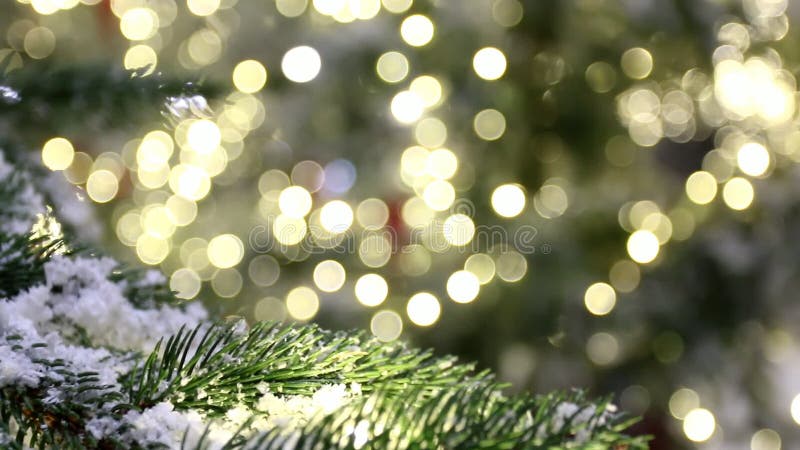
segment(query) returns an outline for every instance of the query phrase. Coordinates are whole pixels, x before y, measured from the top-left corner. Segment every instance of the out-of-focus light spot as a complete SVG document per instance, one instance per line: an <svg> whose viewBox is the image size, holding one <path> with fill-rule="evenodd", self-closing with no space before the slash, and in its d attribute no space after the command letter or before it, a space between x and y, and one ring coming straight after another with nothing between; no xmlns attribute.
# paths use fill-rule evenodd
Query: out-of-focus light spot
<svg viewBox="0 0 800 450"><path fill-rule="evenodd" d="M353 210L348 204L340 200L335 200L325 204L320 211L320 220L324 229L333 233L341 233L349 229L353 221Z"/></svg>
<svg viewBox="0 0 800 450"><path fill-rule="evenodd" d="M301 218L291 217L281 213L273 222L273 235L278 242L285 245L295 245L302 241L306 236L308 228L306 222Z"/></svg>
<svg viewBox="0 0 800 450"><path fill-rule="evenodd" d="M42 59L47 57L54 51L56 43L56 38L53 32L48 27L33 27L25 35L23 45L26 52L32 59Z"/></svg>
<svg viewBox="0 0 800 450"><path fill-rule="evenodd" d="M415 47L423 46L429 43L432 39L434 35L434 24L428 17L419 14L415 14L404 19L401 25L400 32L402 39L408 44Z"/></svg>
<svg viewBox="0 0 800 450"><path fill-rule="evenodd" d="M446 219L443 224L443 235L445 239L450 245L463 246L471 242L475 233L475 226L472 220L469 216L462 214L453 214Z"/></svg>
<svg viewBox="0 0 800 450"><path fill-rule="evenodd" d="M638 230L631 234L627 242L627 250L631 258L638 263L644 264L652 262L658 255L660 248L659 240L654 233L648 230Z"/></svg>
<svg viewBox="0 0 800 450"><path fill-rule="evenodd" d="M588 66L585 72L585 76L587 83L594 92L601 93L609 92L613 88L616 81L616 73L611 65L602 61L597 61Z"/></svg>
<svg viewBox="0 0 800 450"><path fill-rule="evenodd" d="M49 140L45 143L42 149L42 160L45 166L52 170L63 170L67 168L72 164L75 153L73 146L69 140L60 137L56 137Z"/></svg>
<svg viewBox="0 0 800 450"><path fill-rule="evenodd" d="M771 429L762 429L753 434L751 441L751 450L781 450L782 441L779 434L775 431Z"/></svg>
<svg viewBox="0 0 800 450"><path fill-rule="evenodd" d="M221 56L223 45L222 39L217 32L211 29L205 28L196 31L189 37L179 52L186 52L191 60L191 64L188 66L198 65L202 67L216 62ZM179 53L179 61L183 64L182 57L183 53Z"/></svg>
<svg viewBox="0 0 800 450"><path fill-rule="evenodd" d="M452 204L455 199L455 191L453 187L449 182L442 180L434 180L426 186L423 192L423 199L428 207L435 211L444 211Z"/></svg>
<svg viewBox="0 0 800 450"><path fill-rule="evenodd" d="M430 108L436 106L442 100L443 90L441 83L434 77L429 75L423 75L414 79L409 86L409 91L418 95L422 100L425 107Z"/></svg>
<svg viewBox="0 0 800 450"><path fill-rule="evenodd" d="M257 302L254 308L254 318L259 321L285 321L287 312L284 303L279 299L275 297L265 297Z"/></svg>
<svg viewBox="0 0 800 450"><path fill-rule="evenodd" d="M538 192L534 195L534 208L538 214L545 218L552 219L563 215L567 208L569 203L566 191L558 185L549 183L542 186Z"/></svg>
<svg viewBox="0 0 800 450"><path fill-rule="evenodd" d="M445 180L452 178L455 174L458 168L458 159L454 153L448 149L440 148L427 155L425 172L436 179Z"/></svg>
<svg viewBox="0 0 800 450"><path fill-rule="evenodd" d="M501 50L493 47L485 47L476 52L473 58L473 69L480 78L490 81L496 80L502 77L505 72L507 65L505 56Z"/></svg>
<svg viewBox="0 0 800 450"><path fill-rule="evenodd" d="M334 292L339 290L345 282L346 274L344 267L338 262L331 260L326 260L318 263L313 272L313 278L314 282L319 289L324 292Z"/></svg>
<svg viewBox="0 0 800 450"><path fill-rule="evenodd" d="M141 167L136 173L138 181L145 187L151 189L156 189L161 187L166 184L171 174L168 165L164 165L154 170L147 170Z"/></svg>
<svg viewBox="0 0 800 450"><path fill-rule="evenodd" d="M429 117L418 122L415 128L415 137L418 143L426 147L431 148L439 147L445 143L447 138L447 129L445 123L438 119Z"/></svg>
<svg viewBox="0 0 800 450"><path fill-rule="evenodd" d="M153 73L157 65L158 57L154 49L148 45L140 44L131 47L126 52L124 56L123 63L124 67L128 70L132 70L143 71L143 75L148 75Z"/></svg>
<svg viewBox="0 0 800 450"><path fill-rule="evenodd" d="M258 189L262 196L269 196L276 192L279 194L281 191L290 185L290 179L282 170L273 169L265 172L259 177L258 184Z"/></svg>
<svg viewBox="0 0 800 450"><path fill-rule="evenodd" d="M72 162L68 168L64 170L64 174L68 181L73 184L81 184L85 183L90 173L90 170L93 162L90 156L83 152L75 152Z"/></svg>
<svg viewBox="0 0 800 450"><path fill-rule="evenodd" d="M326 190L336 193L345 193L353 186L356 180L356 170L353 164L349 161L345 159L337 159L325 165L324 172L324 186Z"/></svg>
<svg viewBox="0 0 800 450"><path fill-rule="evenodd" d="M397 83L405 79L409 72L409 63L407 58L402 53L395 51L391 51L385 53L380 56L376 64L376 71L381 79L389 83Z"/></svg>
<svg viewBox="0 0 800 450"><path fill-rule="evenodd" d="M230 268L236 266L242 259L244 255L244 247L242 242L237 236L230 234L222 234L211 239L208 244L207 251L208 259L213 266L220 268Z"/></svg>
<svg viewBox="0 0 800 450"><path fill-rule="evenodd" d="M148 205L142 212L141 222L145 232L159 238L166 239L172 236L175 231L175 224L172 222L169 211L163 206L159 205Z"/></svg>
<svg viewBox="0 0 800 450"><path fill-rule="evenodd" d="M401 215L404 221L410 227L418 227L427 225L433 220L435 213L426 203L423 199L416 197L411 197L403 206L401 210Z"/></svg>
<svg viewBox="0 0 800 450"><path fill-rule="evenodd" d="M253 283L261 287L265 287L272 286L279 279L280 273L280 266L277 260L273 257L269 255L259 255L251 260L248 266L248 274Z"/></svg>
<svg viewBox="0 0 800 450"><path fill-rule="evenodd" d="M642 222L641 227L642 229L650 231L657 237L660 245L663 245L669 241L672 236L672 224L670 218L659 211L646 216Z"/></svg>
<svg viewBox="0 0 800 450"><path fill-rule="evenodd" d="M165 259L169 252L170 246L168 241L148 234L143 234L137 239L136 246L136 251L137 255L142 262L149 265L159 264Z"/></svg>
<svg viewBox="0 0 800 450"><path fill-rule="evenodd" d="M793 420L800 426L800 393L793 398L790 407L790 413Z"/></svg>
<svg viewBox="0 0 800 450"><path fill-rule="evenodd" d="M514 217L520 214L523 210L526 203L526 197L524 192L520 186L516 184L506 184L498 187L493 191L491 198L491 203L494 210L498 215L508 218Z"/></svg>
<svg viewBox="0 0 800 450"><path fill-rule="evenodd" d="M689 440L696 442L703 442L709 439L713 434L715 430L716 424L714 416L711 412L706 409L701 408L697 408L688 412L683 423L683 429L684 433Z"/></svg>
<svg viewBox="0 0 800 450"><path fill-rule="evenodd" d="M492 16L495 22L500 25L506 27L512 27L518 24L522 20L524 12L522 4L517 0L495 0L492 5Z"/></svg>
<svg viewBox="0 0 800 450"><path fill-rule="evenodd" d="M385 237L378 234L372 234L363 239L359 246L359 256L362 262L368 267L375 268L384 266L390 259L392 251L392 243Z"/></svg>
<svg viewBox="0 0 800 450"><path fill-rule="evenodd" d="M726 182L723 188L723 199L726 205L732 209L737 210L743 210L748 208L752 203L754 199L754 190L752 184L746 179L739 177L735 177Z"/></svg>
<svg viewBox="0 0 800 450"><path fill-rule="evenodd" d="M118 221L115 230L118 237L123 244L127 246L135 246L137 239L141 236L143 232L140 215L133 211L124 214Z"/></svg>
<svg viewBox="0 0 800 450"><path fill-rule="evenodd" d="M379 305L385 300L388 294L388 285L384 278L376 274L367 274L360 277L357 281L354 289L357 300L365 306L372 307Z"/></svg>
<svg viewBox="0 0 800 450"><path fill-rule="evenodd" d="M173 195L165 202L166 209L169 213L169 220L177 226L186 226L195 220L197 213L197 206L195 202L177 195Z"/></svg>
<svg viewBox="0 0 800 450"><path fill-rule="evenodd" d="M717 181L711 173L704 171L697 171L690 175L687 179L685 186L687 196L692 202L701 205L709 204L715 197L718 190Z"/></svg>
<svg viewBox="0 0 800 450"><path fill-rule="evenodd" d="M413 146L406 149L401 156L401 171L414 177L418 177L425 174L428 168L430 152L425 148L418 146Z"/></svg>
<svg viewBox="0 0 800 450"><path fill-rule="evenodd" d="M168 162L174 150L174 144L170 135L163 131L159 130L155 130L146 134L139 145L136 152L136 160L138 168L150 171L155 171L165 166Z"/></svg>
<svg viewBox="0 0 800 450"><path fill-rule="evenodd" d="M132 8L125 11L120 20L120 29L123 35L128 39L132 41L139 41L146 40L154 36L158 30L159 26L159 17L152 9L146 8Z"/></svg>
<svg viewBox="0 0 800 450"><path fill-rule="evenodd" d="M276 8L280 14L286 17L293 18L302 15L305 11L308 5L308 0L276 0Z"/></svg>
<svg viewBox="0 0 800 450"><path fill-rule="evenodd" d="M500 112L494 109L485 109L476 114L473 121L473 127L475 132L481 139L489 141L497 140L504 134L506 127L506 121L504 115Z"/></svg>
<svg viewBox="0 0 800 450"><path fill-rule="evenodd" d="M110 170L98 170L91 173L87 180L86 187L87 193L92 200L98 203L105 203L110 201L116 196L119 187L117 177Z"/></svg>
<svg viewBox="0 0 800 450"><path fill-rule="evenodd" d="M686 388L681 388L674 392L670 398L668 404L669 410L673 417L680 420L684 419L688 414L691 411L699 407L700 402L698 394L694 390Z"/></svg>
<svg viewBox="0 0 800 450"><path fill-rule="evenodd" d="M188 199L196 201L205 197L210 190L211 182L208 173L202 169L198 167L186 164L179 164L173 168L169 176L169 186L175 193Z"/></svg>
<svg viewBox="0 0 800 450"><path fill-rule="evenodd" d="M282 71L288 80L298 83L305 83L313 80L319 73L321 69L321 59L319 53L313 48L309 46L299 46L293 48L286 52L282 59L281 65Z"/></svg>
<svg viewBox="0 0 800 450"><path fill-rule="evenodd" d="M310 211L312 207L312 199L310 193L304 188L300 186L290 186L281 191L279 198L279 206L281 213L289 217L300 219L306 216Z"/></svg>
<svg viewBox="0 0 800 450"><path fill-rule="evenodd" d="M213 14L219 9L220 5L220 0L187 0L187 6L190 12L194 15L203 17L208 16Z"/></svg>
<svg viewBox="0 0 800 450"><path fill-rule="evenodd" d="M297 163L293 168L291 172L291 180L293 184L300 186L306 189L310 192L316 192L321 189L325 181L325 172L321 165L314 161L306 160Z"/></svg>
<svg viewBox="0 0 800 450"><path fill-rule="evenodd" d="M425 292L421 292L412 296L408 301L406 309L409 319L415 324L419 326L429 326L434 324L439 318L441 311L441 307L437 298L432 294Z"/></svg>
<svg viewBox="0 0 800 450"><path fill-rule="evenodd" d="M316 293L310 288L304 286L300 286L290 291L286 298L286 307L291 317L297 320L304 321L312 319L317 313L319 309L319 299Z"/></svg>
<svg viewBox="0 0 800 450"><path fill-rule="evenodd" d="M234 69L232 75L232 79L235 87L240 91L244 93L254 93L260 91L264 86L267 80L267 72L265 68L259 61L253 60L246 60L237 64Z"/></svg>
<svg viewBox="0 0 800 450"><path fill-rule="evenodd" d="M187 268L180 268L171 275L169 285L171 290L175 292L175 296L182 299L191 299L197 296L201 287L201 280L198 274L194 270Z"/></svg>
<svg viewBox="0 0 800 450"><path fill-rule="evenodd" d="M488 254L478 253L470 256L465 262L464 269L474 274L477 278L480 284L484 285L490 282L493 278L495 274L495 264L493 259Z"/></svg>
<svg viewBox="0 0 800 450"><path fill-rule="evenodd" d="M374 314L370 323L370 330L378 339L384 342L388 342L396 340L401 335L403 327L402 318L396 312L389 310L382 310Z"/></svg>
<svg viewBox="0 0 800 450"><path fill-rule="evenodd" d="M470 303L478 296L480 289L480 283L476 275L470 271L462 270L453 273L448 279L446 287L449 297L454 301L458 303Z"/></svg>
<svg viewBox="0 0 800 450"><path fill-rule="evenodd" d="M527 262L524 256L517 252L512 250L509 250L499 255L495 261L495 265L497 276L504 281L509 282L517 282L523 278L527 271Z"/></svg>
<svg viewBox="0 0 800 450"><path fill-rule="evenodd" d="M381 0L383 7L388 11L395 14L399 14L405 12L411 7L413 0Z"/></svg>
<svg viewBox="0 0 800 450"><path fill-rule="evenodd" d="M403 274L413 277L422 275L428 272L431 266L431 257L430 252L421 245L410 245L402 247L399 253L399 262L400 268Z"/></svg>
<svg viewBox="0 0 800 450"><path fill-rule="evenodd" d="M50 15L56 12L60 9L58 3L54 0L30 0L31 5L36 12L43 15Z"/></svg>
<svg viewBox="0 0 800 450"><path fill-rule="evenodd" d="M647 77L651 72L653 68L653 59L651 53L642 48L636 47L637 48L632 48L623 53L621 60L622 71L630 78L639 80Z"/></svg>
<svg viewBox="0 0 800 450"><path fill-rule="evenodd" d="M639 284L641 275L640 274L639 266L633 262L628 260L620 260L613 265L609 272L609 279L611 284L617 291L625 293L632 292Z"/></svg>
<svg viewBox="0 0 800 450"><path fill-rule="evenodd" d="M197 152L203 154L210 154L219 147L221 140L221 132L218 126L212 121L204 119L192 121L188 128L186 138L190 147Z"/></svg>
<svg viewBox="0 0 800 450"><path fill-rule="evenodd" d="M619 354L619 344L617 338L609 333L600 332L592 335L587 342L586 349L587 355L592 362L598 365L603 366L611 364L616 360Z"/></svg>
<svg viewBox="0 0 800 450"><path fill-rule="evenodd" d="M584 302L587 309L592 314L600 316L610 313L613 309L616 303L616 294L613 288L605 283L599 282L593 284L587 288L584 297Z"/></svg>
<svg viewBox="0 0 800 450"><path fill-rule="evenodd" d="M424 111L424 103L417 93L409 91L401 91L393 97L390 106L390 110L397 121L404 124L409 124L418 120L422 115Z"/></svg>
<svg viewBox="0 0 800 450"><path fill-rule="evenodd" d="M389 218L389 209L385 202L376 198L370 198L361 202L358 206L356 212L356 216L359 223L363 228L370 230L380 229L386 224Z"/></svg>
<svg viewBox="0 0 800 450"><path fill-rule="evenodd" d="M762 144L751 142L741 146L737 153L737 162L740 169L745 174L756 177L764 174L770 166L770 156L768 151Z"/></svg>
<svg viewBox="0 0 800 450"><path fill-rule="evenodd" d="M311 0L315 10L321 14L325 15L334 16L342 10L347 8L347 0Z"/></svg>

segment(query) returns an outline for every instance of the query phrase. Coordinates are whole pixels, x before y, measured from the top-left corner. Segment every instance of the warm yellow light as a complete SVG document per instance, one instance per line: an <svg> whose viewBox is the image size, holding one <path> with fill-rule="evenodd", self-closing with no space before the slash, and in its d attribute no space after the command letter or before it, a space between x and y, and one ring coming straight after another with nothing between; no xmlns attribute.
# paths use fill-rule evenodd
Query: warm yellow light
<svg viewBox="0 0 800 450"><path fill-rule="evenodd" d="M24 35L23 46L27 54L34 59L42 59L47 57L54 51L56 44L56 38L54 33L47 27L33 27Z"/></svg>
<svg viewBox="0 0 800 450"><path fill-rule="evenodd" d="M435 211L444 211L452 204L455 199L455 190L449 182L442 180L434 180L426 186L423 192L423 199L428 207Z"/></svg>
<svg viewBox="0 0 800 450"><path fill-rule="evenodd" d="M689 440L696 442L703 442L709 439L713 434L715 430L716 424L714 416L708 409L698 408L690 411L684 419L683 426L684 433Z"/></svg>
<svg viewBox="0 0 800 450"><path fill-rule="evenodd" d="M92 172L87 179L86 187L87 193L92 200L98 203L105 203L111 201L116 195L118 191L118 180L114 173L108 170L103 169Z"/></svg>
<svg viewBox="0 0 800 450"><path fill-rule="evenodd" d="M169 212L169 220L177 226L186 226L195 220L197 213L197 204L193 201L177 195L172 195L167 200L165 204L166 208Z"/></svg>
<svg viewBox="0 0 800 450"><path fill-rule="evenodd" d="M293 245L297 244L303 240L307 233L307 225L303 218L295 218L284 214L280 214L274 220L272 229L275 239L280 243L286 245Z"/></svg>
<svg viewBox="0 0 800 450"><path fill-rule="evenodd" d="M464 269L474 274L482 285L489 283L493 278L495 274L495 264L493 259L488 254L478 253L470 256L465 262Z"/></svg>
<svg viewBox="0 0 800 450"><path fill-rule="evenodd" d="M175 231L175 225L171 219L171 214L166 207L159 205L148 205L142 212L141 222L145 232L161 239L166 239L172 236Z"/></svg>
<svg viewBox="0 0 800 450"><path fill-rule="evenodd" d="M122 16L120 20L120 29L123 35L128 39L134 41L139 41L146 40L155 35L159 27L159 18L154 10L147 8L130 8Z"/></svg>
<svg viewBox="0 0 800 450"><path fill-rule="evenodd" d="M286 307L282 301L275 297L265 297L257 302L254 308L254 318L259 321L285 321L287 312Z"/></svg>
<svg viewBox="0 0 800 450"><path fill-rule="evenodd" d="M597 61L588 66L585 72L585 78L592 90L598 93L605 93L610 91L613 87L616 81L616 73L611 65L602 61Z"/></svg>
<svg viewBox="0 0 800 450"><path fill-rule="evenodd" d="M156 130L150 132L145 135L136 151L137 168L147 171L157 171L165 166L168 162L174 150L174 145L171 136L165 132L160 130Z"/></svg>
<svg viewBox="0 0 800 450"><path fill-rule="evenodd" d="M186 164L179 164L172 169L169 176L169 185L173 192L186 198L195 201L199 200L205 197L210 190L211 184L210 178L207 172L198 167Z"/></svg>
<svg viewBox="0 0 800 450"><path fill-rule="evenodd" d="M760 429L752 435L750 446L751 450L781 450L782 442L779 434L775 431L771 429Z"/></svg>
<svg viewBox="0 0 800 450"><path fill-rule="evenodd" d="M766 172L770 164L770 154L764 146L758 143L750 142L741 146L737 153L737 162L740 169L743 173L752 176L761 176Z"/></svg>
<svg viewBox="0 0 800 450"><path fill-rule="evenodd" d="M687 388L681 388L673 393L669 400L668 405L670 412L675 419L684 419L689 412L699 407L700 402L699 397L694 390Z"/></svg>
<svg viewBox="0 0 800 450"><path fill-rule="evenodd" d="M187 0L187 6L190 12L195 15L203 17L204 16L208 16L214 13L219 9L220 5L220 0Z"/></svg>
<svg viewBox="0 0 800 450"><path fill-rule="evenodd" d="M658 255L660 248L659 240L654 233L648 230L638 230L631 234L627 242L627 250L631 258L638 263L645 264L653 261Z"/></svg>
<svg viewBox="0 0 800 450"><path fill-rule="evenodd" d="M354 289L357 300L365 306L372 307L379 305L385 300L388 294L388 285L384 278L376 274L367 274L360 277L357 281Z"/></svg>
<svg viewBox="0 0 800 450"><path fill-rule="evenodd" d="M500 112L494 109L485 109L476 114L473 121L473 128L477 135L483 140L492 141L499 139L504 134L506 127L506 121L504 115Z"/></svg>
<svg viewBox="0 0 800 450"><path fill-rule="evenodd" d="M793 420L800 426L800 393L793 398L790 407L790 413Z"/></svg>
<svg viewBox="0 0 800 450"><path fill-rule="evenodd" d="M346 203L340 200L335 200L325 204L320 211L320 220L323 228L328 231L334 233L341 233L349 229L352 224L354 216L352 208Z"/></svg>
<svg viewBox="0 0 800 450"><path fill-rule="evenodd" d="M424 75L416 78L412 81L408 90L416 94L422 99L424 106L429 108L437 105L442 98L443 89L441 84L434 76Z"/></svg>
<svg viewBox="0 0 800 450"><path fill-rule="evenodd" d="M286 17L293 18L302 15L305 11L308 5L308 0L276 0L276 8L278 12Z"/></svg>
<svg viewBox="0 0 800 450"><path fill-rule="evenodd" d="M458 159L454 153L448 149L441 148L428 153L425 172L434 178L444 180L452 178L455 174L458 168Z"/></svg>
<svg viewBox="0 0 800 450"><path fill-rule="evenodd" d="M430 154L429 150L419 146L413 146L405 149L401 157L401 171L415 177L423 176L427 171L428 165L428 159Z"/></svg>
<svg viewBox="0 0 800 450"><path fill-rule="evenodd" d="M370 324L370 330L378 339L384 342L388 342L396 340L401 335L403 327L402 318L396 312L389 310L383 310L376 313L372 318Z"/></svg>
<svg viewBox="0 0 800 450"><path fill-rule="evenodd" d="M548 184L542 186L539 191L535 194L533 201L534 207L538 214L545 218L552 219L563 215L568 206L569 200L566 191L560 186L556 184Z"/></svg>
<svg viewBox="0 0 800 450"><path fill-rule="evenodd" d="M687 197L693 202L700 205L704 205L710 203L715 197L718 190L716 178L711 173L704 171L698 171L690 175L687 179L685 187Z"/></svg>
<svg viewBox="0 0 800 450"><path fill-rule="evenodd" d="M434 35L434 24L428 17L419 14L415 14L404 19L401 25L400 33L403 40L410 45L416 47L424 46L430 42Z"/></svg>
<svg viewBox="0 0 800 450"><path fill-rule="evenodd" d="M64 138L57 137L49 140L45 143L42 149L42 160L46 167L52 170L63 170L69 167L73 160L75 154L74 149L70 141Z"/></svg>
<svg viewBox="0 0 800 450"><path fill-rule="evenodd" d="M170 288L175 294L176 298L187 299L191 299L197 296L201 288L202 283L200 277L194 270L187 268L180 268L171 275L169 284Z"/></svg>
<svg viewBox="0 0 800 450"><path fill-rule="evenodd" d="M497 276L502 280L508 282L517 282L523 278L527 271L527 261L524 256L517 252L512 250L503 253L495 260L495 265Z"/></svg>
<svg viewBox="0 0 800 450"><path fill-rule="evenodd" d="M472 220L469 216L462 214L453 214L446 219L443 224L443 235L445 239L450 245L463 246L472 241L475 231L475 226Z"/></svg>
<svg viewBox="0 0 800 450"><path fill-rule="evenodd" d="M407 58L402 53L395 51L391 51L385 53L380 56L376 64L376 71L381 79L389 83L397 83L405 79L409 72L409 63Z"/></svg>
<svg viewBox="0 0 800 450"><path fill-rule="evenodd" d="M454 301L458 303L470 303L478 296L480 289L480 283L476 275L469 271L461 270L453 273L448 279L446 287L449 297Z"/></svg>
<svg viewBox="0 0 800 450"><path fill-rule="evenodd" d="M586 347L587 355L592 362L600 366L605 366L613 363L617 358L619 354L619 344L617 338L612 334L604 332L599 332L594 334L588 339Z"/></svg>
<svg viewBox="0 0 800 450"><path fill-rule="evenodd" d="M170 246L168 241L148 234L143 234L137 239L136 246L136 251L137 255L143 263L151 265L159 264L165 259L169 252Z"/></svg>
<svg viewBox="0 0 800 450"><path fill-rule="evenodd" d="M363 239L359 246L359 256L362 262L368 267L374 268L381 267L387 264L392 254L392 246L390 241L382 235L378 234L372 234Z"/></svg>
<svg viewBox="0 0 800 450"><path fill-rule="evenodd" d="M208 259L213 266L220 268L230 268L236 266L242 259L244 255L244 247L242 241L236 236L232 234L223 234L215 237L210 240L207 247L207 253Z"/></svg>
<svg viewBox="0 0 800 450"><path fill-rule="evenodd" d="M306 216L310 211L312 207L312 199L310 193L304 188L300 186L291 186L282 190L279 197L279 207L282 213L289 217L300 219Z"/></svg>
<svg viewBox="0 0 800 450"><path fill-rule="evenodd" d="M309 320L315 316L319 309L319 299L316 293L310 288L303 286L294 289L289 292L286 298L286 308L292 318L303 321Z"/></svg>
<svg viewBox="0 0 800 450"><path fill-rule="evenodd" d="M250 94L260 91L264 86L267 80L267 72L265 68L259 61L253 60L246 60L237 64L234 69L232 74L232 78L234 85L239 91Z"/></svg>
<svg viewBox="0 0 800 450"><path fill-rule="evenodd" d="M389 209L385 202L376 198L370 198L361 202L358 206L356 212L357 219L360 225L366 229L371 230L381 229L387 222L389 218Z"/></svg>
<svg viewBox="0 0 800 450"><path fill-rule="evenodd" d="M491 198L491 203L494 210L498 215L508 218L514 217L520 214L523 210L526 203L526 197L524 192L520 186L516 184L506 184L498 187L493 191Z"/></svg>
<svg viewBox="0 0 800 450"><path fill-rule="evenodd" d="M653 68L653 60L651 55L647 50L637 47L636 48L632 48L623 53L621 60L621 64L623 71L629 78L636 79L644 79L650 74Z"/></svg>
<svg viewBox="0 0 800 450"><path fill-rule="evenodd" d="M282 59L281 66L282 71L288 80L298 83L304 83L312 81L319 73L321 69L321 59L319 53L313 48L309 46L299 46L291 49L285 53Z"/></svg>
<svg viewBox="0 0 800 450"><path fill-rule="evenodd" d="M217 124L212 121L206 119L192 121L187 131L187 141L189 146L195 151L202 154L210 154L219 147L221 140L221 132Z"/></svg>
<svg viewBox="0 0 800 450"><path fill-rule="evenodd" d="M381 0L382 6L388 11L397 14L402 13L406 11L411 7L413 0Z"/></svg>
<svg viewBox="0 0 800 450"><path fill-rule="evenodd" d="M735 177L726 182L723 188L723 199L726 205L732 209L737 210L743 210L748 208L752 203L754 199L754 190L752 184L746 179L739 177Z"/></svg>
<svg viewBox="0 0 800 450"><path fill-rule="evenodd" d="M326 260L319 263L315 268L313 274L313 279L317 287L324 292L334 292L339 290L345 282L346 274L344 267L338 262L331 260Z"/></svg>
<svg viewBox="0 0 800 450"><path fill-rule="evenodd" d="M473 58L473 69L480 78L490 81L496 80L502 77L506 70L507 65L506 58L502 51L493 47L485 47L476 52Z"/></svg>
<svg viewBox="0 0 800 450"><path fill-rule="evenodd" d="M435 323L438 319L441 313L441 307L437 298L432 294L425 292L421 292L412 296L408 301L406 309L409 319L415 324L419 326L429 326Z"/></svg>
<svg viewBox="0 0 800 450"><path fill-rule="evenodd" d="M616 301L616 294L613 288L605 283L599 282L593 284L587 288L584 297L584 302L587 309L590 313L600 316L610 313L614 308Z"/></svg>
<svg viewBox="0 0 800 450"><path fill-rule="evenodd" d="M390 105L390 109L392 114L398 122L405 124L409 124L418 120L422 115L424 111L424 103L417 93L409 91L401 91L393 97Z"/></svg>
<svg viewBox="0 0 800 450"><path fill-rule="evenodd" d="M447 137L447 126L440 120L433 117L429 117L421 120L416 124L414 132L415 137L418 143L426 147L431 148L438 147L446 143Z"/></svg>

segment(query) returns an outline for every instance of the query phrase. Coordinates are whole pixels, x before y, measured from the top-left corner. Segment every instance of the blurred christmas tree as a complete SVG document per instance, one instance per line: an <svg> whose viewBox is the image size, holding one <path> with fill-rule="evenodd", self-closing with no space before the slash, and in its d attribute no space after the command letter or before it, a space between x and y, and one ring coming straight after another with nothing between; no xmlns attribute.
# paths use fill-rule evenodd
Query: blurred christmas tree
<svg viewBox="0 0 800 450"><path fill-rule="evenodd" d="M793 23L800 11L786 0L635 1L631 0L474 0L467 2L392 0L277 0L273 3L226 0L145 0L83 1L33 0L3 6L2 26L9 48L0 50L13 91L4 94L2 136L9 144L39 147L45 166L62 174L101 207L107 244L122 243L118 256L161 267L180 298L217 298L207 306L215 312L254 319L312 320L333 328L360 326L386 342L401 337L484 362L520 388L547 389L584 384L619 393L623 406L645 416L644 430L655 435L654 448L750 448L761 450L795 446L800 412L797 379L793 294L798 281L791 231L798 221L795 165L800 149L794 73L800 60ZM147 90L103 88L102 78L71 77L59 68L100 59L139 71L143 84L160 72L205 80L206 91L169 90L166 123L143 123L131 117L154 104L142 93L141 103L117 101ZM98 88L78 104L15 103L14 92L34 98L44 89L79 90L89 84ZM76 116L71 110L88 107L96 113Z"/></svg>

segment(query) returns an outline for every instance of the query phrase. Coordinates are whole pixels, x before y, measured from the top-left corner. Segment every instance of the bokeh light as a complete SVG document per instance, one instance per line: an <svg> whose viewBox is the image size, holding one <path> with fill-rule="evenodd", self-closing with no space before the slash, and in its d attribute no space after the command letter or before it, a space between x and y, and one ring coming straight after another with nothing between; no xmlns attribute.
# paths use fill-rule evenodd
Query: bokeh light
<svg viewBox="0 0 800 450"><path fill-rule="evenodd" d="M281 63L281 68L284 75L291 81L298 83L306 83L311 81L316 78L321 69L322 63L319 53L313 48L309 46L299 46L291 49L284 54Z"/></svg>
<svg viewBox="0 0 800 450"><path fill-rule="evenodd" d="M526 201L525 193L519 185L515 184L506 184L497 187L493 192L491 198L492 207L497 214L503 217L510 218L515 217L521 213L525 207Z"/></svg>
<svg viewBox="0 0 800 450"><path fill-rule="evenodd" d="M413 295L408 301L406 308L407 314L410 320L416 325L424 327L433 325L438 320L441 313L441 307L437 298L433 295L427 292L421 292Z"/></svg>
<svg viewBox="0 0 800 450"><path fill-rule="evenodd" d="M477 276L472 272L465 270L461 270L453 273L448 279L446 286L447 293L452 300L457 303L469 303L476 299L480 290L480 283Z"/></svg>

